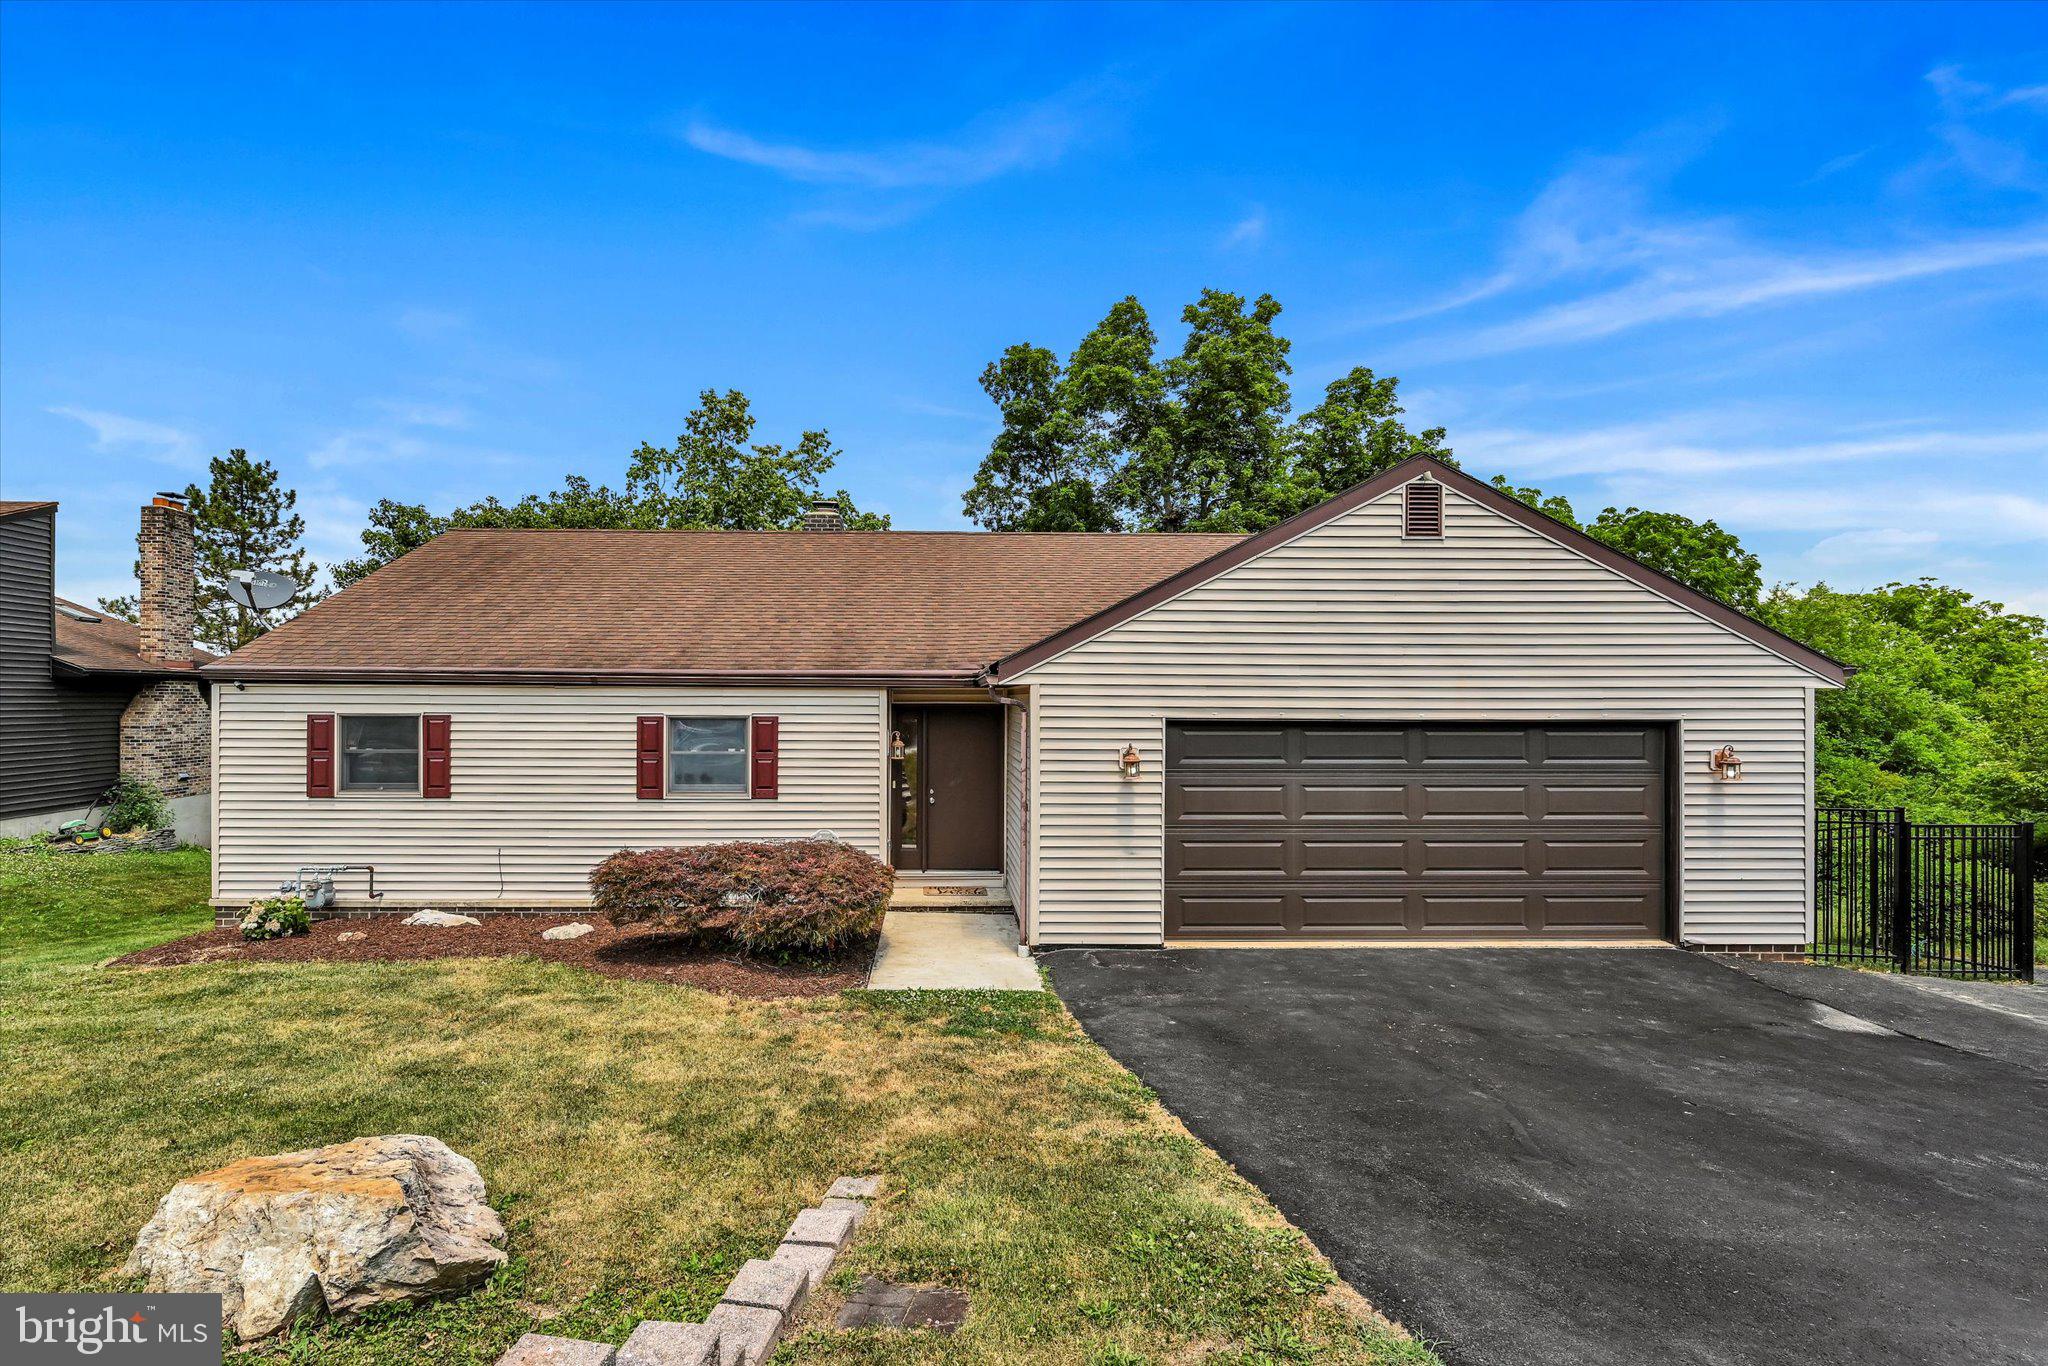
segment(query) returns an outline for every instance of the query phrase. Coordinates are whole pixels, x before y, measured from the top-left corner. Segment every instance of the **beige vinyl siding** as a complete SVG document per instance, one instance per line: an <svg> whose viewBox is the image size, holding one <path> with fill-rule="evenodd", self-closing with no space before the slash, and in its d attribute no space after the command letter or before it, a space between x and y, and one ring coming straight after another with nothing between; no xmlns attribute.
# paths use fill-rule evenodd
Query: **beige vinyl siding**
<svg viewBox="0 0 2048 1366"><path fill-rule="evenodd" d="M1679 848L1681 936L1701 942L1803 942L1808 930L1813 674L1719 625L1446 488L1444 539L1403 540L1398 488L1017 676L1033 688L1037 765L1030 875L1040 942L1158 943L1163 933L1163 744L1166 721L1213 718L1498 721L1609 720L1676 723L1683 741ZM1705 771L1709 751L1732 742L1746 762L1741 783L1721 783ZM1119 778L1114 757L1129 742L1144 756L1140 781Z"/></svg>
<svg viewBox="0 0 2048 1366"><path fill-rule="evenodd" d="M1003 844L1003 873L1005 890L1023 925L1026 913L1026 890L1023 872L1027 829L1027 763L1028 713L1025 704L1004 707Z"/></svg>
<svg viewBox="0 0 2048 1366"><path fill-rule="evenodd" d="M372 863L389 901L548 903L585 899L592 865L621 848L745 838L789 838L825 831L881 857L886 702L880 689L716 689L634 687L256 684L216 689L216 898L238 900L270 892L303 864ZM305 716L314 713L444 713L451 716L451 798L356 794L313 800L305 795ZM635 798L635 718L651 715L773 715L780 718L779 798L680 796L645 801ZM361 896L360 874L339 883L344 900Z"/></svg>

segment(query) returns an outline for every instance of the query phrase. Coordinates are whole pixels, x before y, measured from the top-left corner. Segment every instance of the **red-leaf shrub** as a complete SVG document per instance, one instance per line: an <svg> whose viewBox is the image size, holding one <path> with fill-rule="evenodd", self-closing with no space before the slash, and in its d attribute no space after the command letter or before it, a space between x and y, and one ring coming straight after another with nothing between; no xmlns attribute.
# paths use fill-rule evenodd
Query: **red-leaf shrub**
<svg viewBox="0 0 2048 1366"><path fill-rule="evenodd" d="M748 954L828 951L877 937L893 884L893 869L851 846L828 839L785 842L749 841L622 852L606 859L590 874L594 910L620 926L637 925L731 943Z"/></svg>

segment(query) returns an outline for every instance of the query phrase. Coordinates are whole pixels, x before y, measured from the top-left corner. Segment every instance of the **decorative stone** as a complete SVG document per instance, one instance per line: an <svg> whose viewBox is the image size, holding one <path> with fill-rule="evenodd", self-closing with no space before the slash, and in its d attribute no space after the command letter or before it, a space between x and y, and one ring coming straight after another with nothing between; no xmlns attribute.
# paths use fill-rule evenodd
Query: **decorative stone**
<svg viewBox="0 0 2048 1366"><path fill-rule="evenodd" d="M707 1315L706 1324L718 1334L719 1366L757 1366L772 1354L781 1333L783 1316L774 1310L720 1303Z"/></svg>
<svg viewBox="0 0 2048 1366"><path fill-rule="evenodd" d="M870 1200L879 1195L881 1183L880 1176L844 1176L836 1178L826 1193L827 1199Z"/></svg>
<svg viewBox="0 0 2048 1366"><path fill-rule="evenodd" d="M915 1290L906 1306L903 1323L905 1328L924 1328L950 1334L964 1324L969 1308L969 1298L964 1292L944 1287L924 1287Z"/></svg>
<svg viewBox="0 0 2048 1366"><path fill-rule="evenodd" d="M843 1246L853 1229L854 1217L846 1211L813 1208L800 1211L784 1236L782 1242L827 1246L837 1249Z"/></svg>
<svg viewBox="0 0 2048 1366"><path fill-rule="evenodd" d="M808 1277L800 1270L771 1260L751 1259L742 1266L722 1298L721 1303L776 1310L785 1316L792 1315L805 1296L809 1284Z"/></svg>
<svg viewBox="0 0 2048 1366"><path fill-rule="evenodd" d="M407 926L456 927L461 926L481 926L481 921L474 917L433 910L421 910L405 918L401 923Z"/></svg>
<svg viewBox="0 0 2048 1366"><path fill-rule="evenodd" d="M269 1336L301 1316L348 1313L373 1305L465 1290L485 1280L505 1261L503 1225L485 1201L485 1186L474 1164L433 1137L390 1134L239 1162L181 1181L160 1201L129 1258L123 1274L143 1276L151 1293L220 1293L225 1320L244 1341Z"/></svg>
<svg viewBox="0 0 2048 1366"><path fill-rule="evenodd" d="M619 1358L616 1350L607 1344L570 1339L536 1333L527 1333L518 1340L510 1350L498 1359L497 1366L613 1366Z"/></svg>
<svg viewBox="0 0 2048 1366"><path fill-rule="evenodd" d="M587 923L578 922L546 929L541 935L544 940L561 941L578 939L593 932L595 927Z"/></svg>
<svg viewBox="0 0 2048 1366"><path fill-rule="evenodd" d="M893 1284L872 1276L866 1276L844 1302L835 1320L835 1326L842 1329L865 1327L901 1327L913 1291L912 1287Z"/></svg>
<svg viewBox="0 0 2048 1366"><path fill-rule="evenodd" d="M947 1287L897 1285L869 1275L847 1299L836 1317L835 1326L842 1329L868 1327L932 1329L947 1335L957 1330L965 1321L970 1304L967 1295Z"/></svg>
<svg viewBox="0 0 2048 1366"><path fill-rule="evenodd" d="M618 1352L607 1344L565 1338L536 1333L524 1334L499 1360L496 1366L613 1366Z"/></svg>
<svg viewBox="0 0 2048 1366"><path fill-rule="evenodd" d="M821 1286L835 1259L836 1250L828 1246L805 1244L782 1243L770 1259L774 1263L790 1267L804 1274L807 1291L815 1291Z"/></svg>
<svg viewBox="0 0 2048 1366"><path fill-rule="evenodd" d="M367 938L367 931L343 931L338 933L336 937L337 942L351 942Z"/></svg>
<svg viewBox="0 0 2048 1366"><path fill-rule="evenodd" d="M709 1324L645 1321L638 1325L618 1352L615 1366L718 1366L718 1331Z"/></svg>

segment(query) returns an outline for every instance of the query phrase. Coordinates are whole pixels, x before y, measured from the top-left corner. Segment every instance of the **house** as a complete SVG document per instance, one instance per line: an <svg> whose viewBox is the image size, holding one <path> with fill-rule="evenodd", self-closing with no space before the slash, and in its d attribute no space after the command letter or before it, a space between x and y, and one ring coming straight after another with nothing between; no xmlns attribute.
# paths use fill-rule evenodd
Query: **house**
<svg viewBox="0 0 2048 1366"><path fill-rule="evenodd" d="M123 775L153 783L169 797L174 827L185 842L206 843L210 830L209 689L196 667L215 658L192 648L194 617L193 518L179 497L161 494L142 510L138 546L140 571L139 626L54 596L56 502L0 502L0 835L25 836L80 817Z"/></svg>
<svg viewBox="0 0 2048 1366"><path fill-rule="evenodd" d="M1844 683L1843 666L1436 461L1416 457L1258 536L839 532L828 504L805 532L456 531L440 537L203 671L216 685L216 904L234 909L306 866L373 865L382 908L556 909L584 904L591 866L618 848L827 832L892 862L903 884L980 888L1016 907L1025 941L1038 945L1365 939L1672 940L1719 947L1800 945L1810 936L1814 694ZM341 906L368 907L361 870L338 875Z"/></svg>

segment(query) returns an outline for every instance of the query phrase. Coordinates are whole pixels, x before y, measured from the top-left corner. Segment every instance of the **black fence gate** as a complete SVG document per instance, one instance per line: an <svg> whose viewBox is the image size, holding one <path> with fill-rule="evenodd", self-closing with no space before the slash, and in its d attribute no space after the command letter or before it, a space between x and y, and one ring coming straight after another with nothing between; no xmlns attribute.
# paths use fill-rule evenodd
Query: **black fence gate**
<svg viewBox="0 0 2048 1366"><path fill-rule="evenodd" d="M1815 959L1891 967L1900 971L1954 977L2034 980L2034 912L2033 825L1921 825L1908 821L1903 810L1829 807L1818 810L1814 940L1807 951Z"/></svg>

